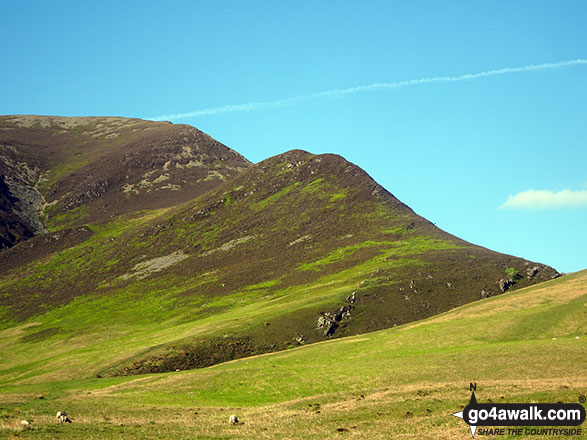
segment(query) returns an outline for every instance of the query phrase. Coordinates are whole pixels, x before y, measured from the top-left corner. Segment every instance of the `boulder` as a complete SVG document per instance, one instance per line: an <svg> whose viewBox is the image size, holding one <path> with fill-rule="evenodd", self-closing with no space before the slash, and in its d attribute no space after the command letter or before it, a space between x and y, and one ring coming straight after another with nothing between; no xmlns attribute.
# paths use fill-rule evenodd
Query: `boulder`
<svg viewBox="0 0 587 440"><path fill-rule="evenodd" d="M356 301L356 291L353 291L351 295L349 295L346 299L350 304L354 304Z"/></svg>
<svg viewBox="0 0 587 440"><path fill-rule="evenodd" d="M339 326L339 322L340 322L351 317L351 313L355 306L348 304L343 306L334 312L324 312L319 315L317 319L317 328L323 330L324 336L331 336L336 330Z"/></svg>
<svg viewBox="0 0 587 440"><path fill-rule="evenodd" d="M503 292L507 291L510 287L514 285L516 283L512 280L508 279L500 279L496 284L498 285L501 291L502 292Z"/></svg>
<svg viewBox="0 0 587 440"><path fill-rule="evenodd" d="M61 423L72 423L68 416L67 416L66 412L62 411L58 411L56 416L60 424Z"/></svg>
<svg viewBox="0 0 587 440"><path fill-rule="evenodd" d="M540 270L539 266L535 266L531 268L527 268L526 271L527 277L530 278L534 277L539 271Z"/></svg>
<svg viewBox="0 0 587 440"><path fill-rule="evenodd" d="M484 299L489 297L492 296L492 292L489 290L482 289L480 295L481 298Z"/></svg>
<svg viewBox="0 0 587 440"><path fill-rule="evenodd" d="M336 318L336 314L330 312L326 312L319 315L317 322L317 327L323 330L323 336L330 336L334 333L338 326Z"/></svg>

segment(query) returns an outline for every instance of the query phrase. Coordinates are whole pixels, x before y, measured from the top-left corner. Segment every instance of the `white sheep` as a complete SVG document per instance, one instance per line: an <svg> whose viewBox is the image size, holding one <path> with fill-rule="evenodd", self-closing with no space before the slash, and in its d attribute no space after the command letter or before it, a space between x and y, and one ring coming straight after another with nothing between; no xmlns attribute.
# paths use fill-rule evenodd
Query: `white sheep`
<svg viewBox="0 0 587 440"><path fill-rule="evenodd" d="M30 421L29 423L27 420L23 420L22 419L21 424L22 429L26 430L31 429Z"/></svg>
<svg viewBox="0 0 587 440"><path fill-rule="evenodd" d="M231 415L229 418L229 424L234 425L240 424L237 416L235 415Z"/></svg>
<svg viewBox="0 0 587 440"><path fill-rule="evenodd" d="M68 417L65 411L59 411L56 416L60 424L61 423L72 423L70 419Z"/></svg>

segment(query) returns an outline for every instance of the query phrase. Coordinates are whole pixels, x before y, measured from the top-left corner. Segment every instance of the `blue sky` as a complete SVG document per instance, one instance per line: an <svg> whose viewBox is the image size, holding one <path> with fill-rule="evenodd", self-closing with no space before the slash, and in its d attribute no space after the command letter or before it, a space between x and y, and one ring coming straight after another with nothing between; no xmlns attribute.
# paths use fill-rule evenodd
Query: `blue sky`
<svg viewBox="0 0 587 440"><path fill-rule="evenodd" d="M106 115L149 118L198 112L197 116L169 118L174 122L194 125L255 162L296 147L315 153L337 153L365 169L371 176L418 213L454 235L492 249L552 265L564 273L587 268L587 63L587 1L469 1L322 1L277 2L273 1L67 2L11 2L3 5L0 20L0 46L3 62L0 71L0 114ZM448 77L545 64L554 66L446 81L425 81L397 87L377 87L349 93L318 94L379 83L391 84L427 78ZM229 105L231 111L209 112ZM277 104L292 97L310 97ZM565 66L559 63L582 60Z"/></svg>

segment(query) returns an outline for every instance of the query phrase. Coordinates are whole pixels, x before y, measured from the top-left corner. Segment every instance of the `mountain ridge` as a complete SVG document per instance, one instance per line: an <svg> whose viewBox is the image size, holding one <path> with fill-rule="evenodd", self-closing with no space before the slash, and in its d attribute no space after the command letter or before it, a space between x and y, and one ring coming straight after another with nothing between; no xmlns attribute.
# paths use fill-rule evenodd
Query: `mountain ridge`
<svg viewBox="0 0 587 440"><path fill-rule="evenodd" d="M251 165L231 155L242 170L226 168L226 176L204 190L200 188L157 209L135 210L131 202L126 213L92 219L91 215L54 225L51 232L25 241L0 253L0 262L7 262L0 271L0 326L5 329L18 323L40 322L26 331L22 343L34 345L45 341L62 342L74 337L85 341L106 358L90 365L71 365L82 374L133 374L201 367L244 356L392 327L447 311L454 307L558 276L556 271L548 266L485 249L446 233L402 203L360 168L335 154L315 155L302 150L292 150ZM160 172L164 157L155 157L155 166L148 161L137 175L154 168ZM106 329L122 338L119 345L101 333ZM55 194L68 194L65 178ZM182 149L182 142L171 142L172 147ZM78 348L63 346L64 353ZM120 192L120 185L108 188ZM85 124L92 132L97 126Z"/></svg>

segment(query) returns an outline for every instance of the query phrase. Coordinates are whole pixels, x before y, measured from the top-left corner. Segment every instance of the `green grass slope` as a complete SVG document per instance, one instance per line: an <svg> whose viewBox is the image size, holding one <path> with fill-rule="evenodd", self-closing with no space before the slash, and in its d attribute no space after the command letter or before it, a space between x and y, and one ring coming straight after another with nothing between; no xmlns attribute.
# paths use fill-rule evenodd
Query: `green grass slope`
<svg viewBox="0 0 587 440"><path fill-rule="evenodd" d="M477 382L477 398L482 402L576 402L587 386L586 333L587 270L535 286L469 304L425 320L381 331L308 345L281 352L234 361L199 370L129 377L53 380L48 376L34 383L23 378L28 366L14 367L10 378L5 373L0 390L0 434L22 438L102 438L143 439L214 438L321 439L325 438L402 439L472 438L463 421L450 416L465 406L469 398L468 383ZM4 330L0 335L1 352L14 354L16 347L9 342L26 334L27 325ZM75 423L59 426L53 417L58 410L67 410ZM234 426L228 425L229 414L237 414L244 424ZM20 431L20 419L32 420L32 431ZM30 362L39 361L39 354L29 352ZM61 368L67 372L69 361L63 358ZM1 368L6 372L8 360L4 357Z"/></svg>

